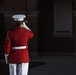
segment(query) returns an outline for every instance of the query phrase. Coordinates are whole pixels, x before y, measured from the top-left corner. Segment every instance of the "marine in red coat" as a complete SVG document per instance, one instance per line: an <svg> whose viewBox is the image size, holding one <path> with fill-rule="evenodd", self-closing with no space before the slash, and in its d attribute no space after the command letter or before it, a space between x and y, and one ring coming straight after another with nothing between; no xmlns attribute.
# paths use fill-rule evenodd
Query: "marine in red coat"
<svg viewBox="0 0 76 75"><path fill-rule="evenodd" d="M15 19L16 25L16 29L8 31L7 34L4 47L5 60L7 64L8 62L9 66L9 69L10 75L27 75L28 74L29 60L28 44L29 39L32 39L33 35L32 31L29 29L25 23L24 21L23 23L23 21L26 16L24 15L14 15L13 18Z"/></svg>
<svg viewBox="0 0 76 75"><path fill-rule="evenodd" d="M22 63L29 62L29 58L28 47L28 40L32 38L33 36L33 35L32 31L26 30L28 29L23 28L20 26L16 28L17 29L12 30L7 33L7 37L5 43L5 54L9 54L8 58L8 62L11 63ZM28 48L22 49L17 49L19 50L15 49L17 50L11 48L16 47L22 47L20 46L25 46Z"/></svg>

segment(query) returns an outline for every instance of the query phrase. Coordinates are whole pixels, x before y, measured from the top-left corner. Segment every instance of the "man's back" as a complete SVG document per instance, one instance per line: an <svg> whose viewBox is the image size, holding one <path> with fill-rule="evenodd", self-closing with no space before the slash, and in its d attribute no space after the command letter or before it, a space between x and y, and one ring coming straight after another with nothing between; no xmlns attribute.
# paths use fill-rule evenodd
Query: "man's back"
<svg viewBox="0 0 76 75"><path fill-rule="evenodd" d="M20 27L17 28L8 32L7 37L7 39L5 43L5 54L9 54L9 58L8 59L9 63L16 63L29 62L28 48L28 40L32 38L33 36L33 35L32 31L30 31L24 28ZM23 49L20 49L18 48L22 48L23 47L27 47ZM17 47L18 49L16 49Z"/></svg>
<svg viewBox="0 0 76 75"><path fill-rule="evenodd" d="M16 29L9 32L9 35L8 33L12 46L22 46L27 45L29 38L30 40L33 36L33 33L31 31L27 30L24 28L19 27L17 28Z"/></svg>
<svg viewBox="0 0 76 75"><path fill-rule="evenodd" d="M14 19L15 23L15 24L17 28L13 30L7 32L7 34L4 47L5 60L8 65L9 63L9 74L12 75L27 75L28 73L29 64L29 60L28 45L28 40L32 38L33 37L33 33L32 32L26 24L24 20L25 17L26 19L26 15L22 14L16 14L18 15L13 15L12 18Z"/></svg>

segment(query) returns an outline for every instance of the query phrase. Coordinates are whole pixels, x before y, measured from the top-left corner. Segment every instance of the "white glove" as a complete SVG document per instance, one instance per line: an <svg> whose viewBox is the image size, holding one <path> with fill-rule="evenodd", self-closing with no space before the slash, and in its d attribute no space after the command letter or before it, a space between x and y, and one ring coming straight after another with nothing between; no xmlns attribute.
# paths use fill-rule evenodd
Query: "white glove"
<svg viewBox="0 0 76 75"><path fill-rule="evenodd" d="M8 55L10 54L5 54L5 61L7 65L8 63Z"/></svg>
<svg viewBox="0 0 76 75"><path fill-rule="evenodd" d="M20 27L25 28L30 31L30 30L25 23L25 22L22 23L24 24Z"/></svg>

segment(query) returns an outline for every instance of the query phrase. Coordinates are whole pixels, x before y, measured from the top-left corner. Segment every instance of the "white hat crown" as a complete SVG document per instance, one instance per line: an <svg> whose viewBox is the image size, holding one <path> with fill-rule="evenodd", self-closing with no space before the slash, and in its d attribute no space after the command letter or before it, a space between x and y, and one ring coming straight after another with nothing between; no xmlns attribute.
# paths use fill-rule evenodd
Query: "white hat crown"
<svg viewBox="0 0 76 75"><path fill-rule="evenodd" d="M25 17L26 19L26 15L20 14L16 14L18 15L13 15L12 18L16 21L23 21L24 19Z"/></svg>

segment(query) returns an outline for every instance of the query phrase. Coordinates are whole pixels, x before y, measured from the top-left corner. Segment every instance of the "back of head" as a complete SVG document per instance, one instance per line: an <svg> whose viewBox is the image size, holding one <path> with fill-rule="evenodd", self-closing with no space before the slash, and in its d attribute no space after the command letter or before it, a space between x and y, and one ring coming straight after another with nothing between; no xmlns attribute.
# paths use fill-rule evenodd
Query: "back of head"
<svg viewBox="0 0 76 75"><path fill-rule="evenodd" d="M23 21L15 21L16 26L18 27L22 25L23 23Z"/></svg>

